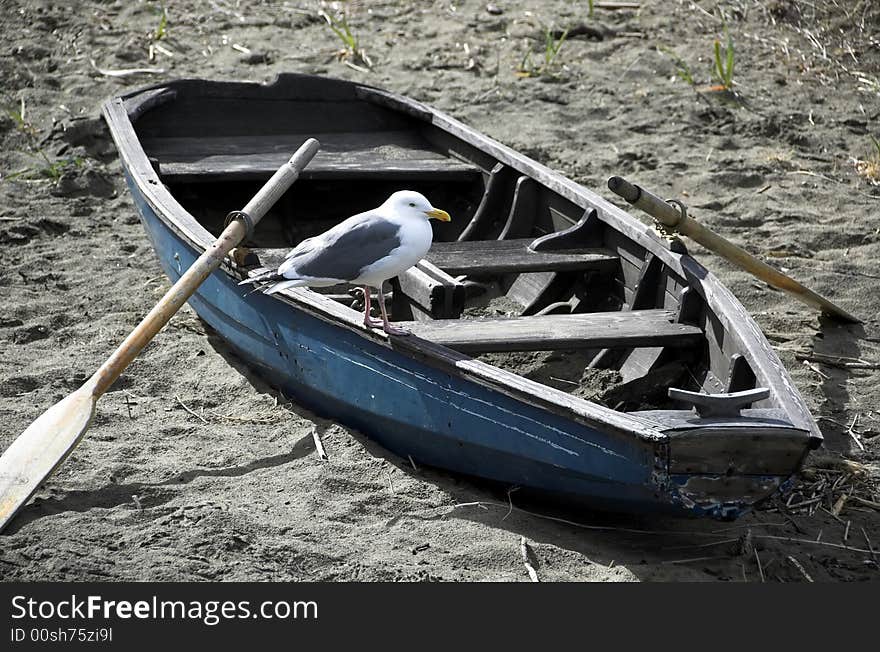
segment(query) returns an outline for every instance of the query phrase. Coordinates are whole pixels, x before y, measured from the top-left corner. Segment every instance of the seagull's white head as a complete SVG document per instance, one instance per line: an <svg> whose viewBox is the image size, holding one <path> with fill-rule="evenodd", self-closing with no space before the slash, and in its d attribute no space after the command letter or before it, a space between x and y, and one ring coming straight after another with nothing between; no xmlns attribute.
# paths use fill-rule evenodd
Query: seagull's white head
<svg viewBox="0 0 880 652"><path fill-rule="evenodd" d="M383 207L391 210L395 215L406 218L425 219L431 219L432 218L447 222L451 220L450 215L445 211L440 209L434 208L426 198L420 193L413 191L406 190L393 193L384 203Z"/></svg>

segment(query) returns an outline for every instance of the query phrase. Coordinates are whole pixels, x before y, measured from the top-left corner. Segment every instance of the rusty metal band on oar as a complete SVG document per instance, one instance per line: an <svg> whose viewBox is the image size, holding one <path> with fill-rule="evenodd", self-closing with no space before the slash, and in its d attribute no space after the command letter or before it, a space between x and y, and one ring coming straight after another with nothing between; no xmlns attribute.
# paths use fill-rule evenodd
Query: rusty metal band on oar
<svg viewBox="0 0 880 652"><path fill-rule="evenodd" d="M788 293L800 301L831 316L850 322L861 323L859 319L825 298L752 255L694 220L687 215L685 205L677 200L666 201L637 185L633 184L617 175L608 180L608 188L634 206L646 212L662 224L685 235L772 286Z"/></svg>
<svg viewBox="0 0 880 652"><path fill-rule="evenodd" d="M14 440L0 458L0 532L40 485L64 460L81 440L93 417L97 401L110 387L123 371L208 277L219 267L230 250L240 242L287 190L320 148L317 140L309 138L260 190L241 212L236 212L222 233L173 285L149 313L90 379L78 389L48 409Z"/></svg>

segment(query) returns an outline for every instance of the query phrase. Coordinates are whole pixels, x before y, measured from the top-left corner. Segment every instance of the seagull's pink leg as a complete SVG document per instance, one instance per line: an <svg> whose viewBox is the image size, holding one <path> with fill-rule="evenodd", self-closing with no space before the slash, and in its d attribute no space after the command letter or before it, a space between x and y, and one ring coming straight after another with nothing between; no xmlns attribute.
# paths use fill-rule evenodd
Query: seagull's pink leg
<svg viewBox="0 0 880 652"><path fill-rule="evenodd" d="M378 297L382 319L382 324L384 332L388 334L401 336L404 335L410 335L411 333L406 330L393 327L389 322L385 306L384 294L380 286Z"/></svg>
<svg viewBox="0 0 880 652"><path fill-rule="evenodd" d="M370 315L371 305L371 289L367 286L363 286L365 309L364 318L364 325L369 328L377 328L384 325L382 321L372 319Z"/></svg>

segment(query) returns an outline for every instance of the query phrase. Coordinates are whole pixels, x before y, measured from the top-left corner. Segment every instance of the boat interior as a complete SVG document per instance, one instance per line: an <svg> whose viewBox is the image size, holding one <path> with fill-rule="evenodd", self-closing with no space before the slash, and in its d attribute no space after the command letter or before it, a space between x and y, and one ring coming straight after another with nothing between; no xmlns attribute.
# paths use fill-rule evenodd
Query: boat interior
<svg viewBox="0 0 880 652"><path fill-rule="evenodd" d="M214 235L219 234L230 207L241 207L307 137L318 137L322 149L289 191L261 221L246 245L245 267L274 267L291 247L355 213L375 207L396 190L414 189L451 214L453 222L435 224L435 243L424 261L384 287L392 319L423 338L561 390L623 412L698 408L716 416L738 416L744 407L779 407L762 388L756 371L701 295L655 253L600 219L597 209L576 205L549 187L423 119L389 107L381 91L348 85L320 97L288 98L279 112L279 98L250 91L164 101L159 88L149 110L130 109L139 139L156 172L178 202ZM363 309L361 289L338 286L316 290L356 311ZM698 396L745 392L745 397L717 400L710 406ZM674 399L668 396L670 386L684 390Z"/></svg>

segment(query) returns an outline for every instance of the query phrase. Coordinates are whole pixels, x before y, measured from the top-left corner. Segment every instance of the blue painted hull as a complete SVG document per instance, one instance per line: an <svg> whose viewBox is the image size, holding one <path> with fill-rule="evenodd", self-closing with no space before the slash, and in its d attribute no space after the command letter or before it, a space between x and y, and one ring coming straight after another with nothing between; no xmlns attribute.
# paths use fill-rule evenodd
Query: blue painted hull
<svg viewBox="0 0 880 652"><path fill-rule="evenodd" d="M211 275L189 301L198 314L265 380L310 409L358 429L393 452L425 464L558 496L602 509L734 517L751 506L740 500L699 506L686 499L675 489L686 480L665 475L665 443L592 428L517 400L502 393L410 358L350 329L330 323L292 305L241 286L222 270ZM130 176L125 175L142 220L165 272L173 282L201 254L155 212Z"/></svg>

